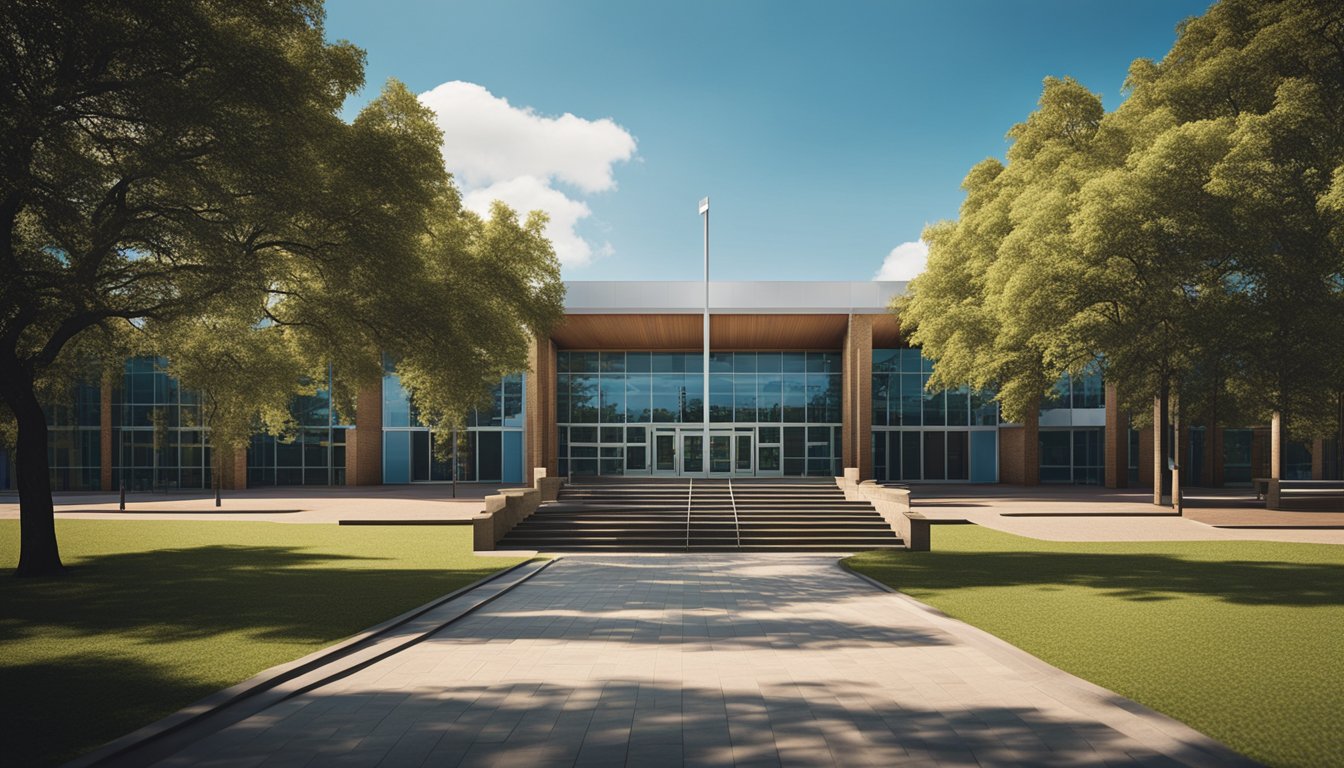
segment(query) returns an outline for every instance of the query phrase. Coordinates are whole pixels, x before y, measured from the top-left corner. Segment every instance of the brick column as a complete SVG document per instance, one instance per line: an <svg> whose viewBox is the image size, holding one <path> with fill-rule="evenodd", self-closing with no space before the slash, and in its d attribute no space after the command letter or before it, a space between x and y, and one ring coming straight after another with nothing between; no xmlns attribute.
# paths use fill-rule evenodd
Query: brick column
<svg viewBox="0 0 1344 768"><path fill-rule="evenodd" d="M529 370L526 377L524 410L525 432L525 476L528 484L535 483L534 468L546 467L548 477L558 475L558 457L555 409L556 405L556 348L554 342L548 337L532 339L529 349Z"/></svg>
<svg viewBox="0 0 1344 768"><path fill-rule="evenodd" d="M1325 442L1324 438L1317 438L1312 441L1311 450L1311 480L1324 480L1324 464Z"/></svg>
<svg viewBox="0 0 1344 768"><path fill-rule="evenodd" d="M1138 485L1142 487L1151 487L1154 482L1153 470L1155 463L1154 459L1155 445L1154 437L1155 429L1152 425L1139 430Z"/></svg>
<svg viewBox="0 0 1344 768"><path fill-rule="evenodd" d="M1128 415L1121 411L1116 386L1108 384L1105 387L1105 420L1104 443L1105 488L1124 488L1128 486L1128 432L1129 424Z"/></svg>
<svg viewBox="0 0 1344 768"><path fill-rule="evenodd" d="M872 317L867 315L850 315L843 351L842 400L842 463L845 468L853 467L859 469L859 480L872 479L873 473L871 408L872 366Z"/></svg>
<svg viewBox="0 0 1344 768"><path fill-rule="evenodd" d="M243 447L234 451L231 460L226 459L224 463L224 472L221 481L221 488L225 490L245 490L247 486L247 448Z"/></svg>
<svg viewBox="0 0 1344 768"><path fill-rule="evenodd" d="M355 427L346 431L346 485L382 485L382 379L373 384L362 386L356 397Z"/></svg>
<svg viewBox="0 0 1344 768"><path fill-rule="evenodd" d="M114 456L112 406L112 391L114 387L114 379L110 373L105 372L102 377L100 385L100 490L105 491L116 490L113 472Z"/></svg>
<svg viewBox="0 0 1344 768"><path fill-rule="evenodd" d="M1001 428L999 433L1000 447L1000 483L1028 486L1039 485L1039 404L1029 409L1028 416L1020 426L1007 427Z"/></svg>

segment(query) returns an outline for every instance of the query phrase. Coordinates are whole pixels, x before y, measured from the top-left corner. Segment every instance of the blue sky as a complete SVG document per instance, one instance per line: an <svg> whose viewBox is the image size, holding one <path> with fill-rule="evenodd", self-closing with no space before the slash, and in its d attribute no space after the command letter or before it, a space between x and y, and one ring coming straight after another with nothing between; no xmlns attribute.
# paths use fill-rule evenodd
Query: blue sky
<svg viewBox="0 0 1344 768"><path fill-rule="evenodd" d="M971 164L1006 151L1005 132L1033 109L1044 77L1071 75L1116 107L1128 65L1136 57L1161 57L1174 41L1176 23L1207 8L1208 0L897 2L515 2L427 2L328 0L327 36L351 40L368 52L367 88L347 106L350 117L392 76L405 82L435 109L447 133L445 160L464 188L468 205L480 209L497 196L517 206L544 207L554 215L551 233L569 279L700 279L702 231L695 204L704 194L712 197L711 250L714 279L872 279L892 249L917 239L925 223L955 216L961 200L960 182Z"/></svg>

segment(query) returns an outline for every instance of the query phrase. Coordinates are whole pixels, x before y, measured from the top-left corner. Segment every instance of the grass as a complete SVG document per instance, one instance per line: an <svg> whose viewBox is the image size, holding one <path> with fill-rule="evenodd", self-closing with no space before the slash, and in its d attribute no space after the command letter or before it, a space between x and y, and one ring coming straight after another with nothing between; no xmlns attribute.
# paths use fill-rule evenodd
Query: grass
<svg viewBox="0 0 1344 768"><path fill-rule="evenodd" d="M27 766L62 762L276 664L295 659L519 561L474 557L469 526L351 527L242 522L60 520L56 525L68 576L33 581L0 574L0 751L6 764ZM0 520L0 568L10 571L18 561L19 522Z"/></svg>
<svg viewBox="0 0 1344 768"><path fill-rule="evenodd" d="M1344 765L1344 546L1255 542L1065 543L1027 539L976 526L941 526L934 530L933 553L871 552L846 559L848 566L999 637L1060 668L1173 717L1259 761L1280 766Z"/></svg>

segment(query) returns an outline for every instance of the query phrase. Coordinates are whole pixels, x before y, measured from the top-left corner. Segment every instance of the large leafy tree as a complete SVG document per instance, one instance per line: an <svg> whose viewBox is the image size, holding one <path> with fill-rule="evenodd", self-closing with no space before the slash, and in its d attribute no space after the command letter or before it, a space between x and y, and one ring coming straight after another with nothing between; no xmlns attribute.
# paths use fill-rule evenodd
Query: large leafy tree
<svg viewBox="0 0 1344 768"><path fill-rule="evenodd" d="M0 225L0 395L17 424L17 462L22 524L21 575L51 574L61 569L54 531L40 385L69 364L70 352L104 338L180 358L175 372L213 401L220 440L235 441L250 421L268 423L280 396L301 386L290 374L331 362L346 393L380 376L383 350L424 375L413 393L444 420L461 411L490 378L525 364L523 334L542 330L561 313L558 267L536 216L521 224L504 208L486 222L464 211L439 155L441 136L426 108L394 82L350 124L338 117L344 99L362 84L362 53L350 44L325 42L320 3L300 0L66 2L21 0L0 7ZM445 395L444 384L476 383Z"/></svg>
<svg viewBox="0 0 1344 768"><path fill-rule="evenodd" d="M1094 357L1131 407L1159 395L1159 430L1164 435L1169 399L1206 416L1212 425L1225 418L1265 419L1277 411L1300 437L1344 426L1340 379L1344 366L1344 118L1344 6L1313 0L1221 0L1202 17L1183 23L1173 50L1160 62L1138 60L1130 69L1128 100L1113 113L1101 116L1097 105L1070 108L1060 81L1048 81L1039 110L1014 131L1006 167L989 160L973 169L960 219L931 227L929 271L913 282L905 314L919 326L914 336L939 359L940 384L1000 384L1006 413L1024 411L1054 376Z"/></svg>

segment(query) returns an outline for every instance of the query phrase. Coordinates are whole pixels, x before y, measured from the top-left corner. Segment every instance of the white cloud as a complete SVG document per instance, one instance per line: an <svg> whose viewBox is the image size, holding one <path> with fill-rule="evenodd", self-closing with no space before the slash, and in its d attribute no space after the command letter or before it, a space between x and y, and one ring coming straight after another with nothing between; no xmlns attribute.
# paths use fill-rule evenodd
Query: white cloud
<svg viewBox="0 0 1344 768"><path fill-rule="evenodd" d="M924 271L928 258L928 246L921 239L902 243L891 250L885 258L882 265L872 279L880 281L908 281Z"/></svg>
<svg viewBox="0 0 1344 768"><path fill-rule="evenodd" d="M542 116L529 107L516 107L477 84L452 80L420 95L420 100L435 112L444 135L442 154L446 167L455 175L464 192L464 203L472 210L486 214L492 200L500 199L523 214L537 208L550 214L547 232L565 266L582 266L613 251L609 243L594 245L579 235L575 227L592 212L579 197L616 188L614 165L633 158L637 142L627 131L609 118L590 120L567 113L557 117ZM556 183L568 185L580 194L571 195L556 188Z"/></svg>

